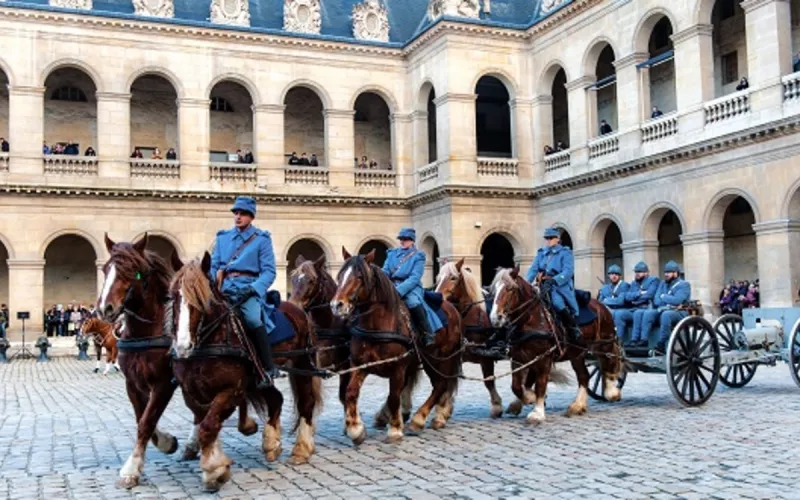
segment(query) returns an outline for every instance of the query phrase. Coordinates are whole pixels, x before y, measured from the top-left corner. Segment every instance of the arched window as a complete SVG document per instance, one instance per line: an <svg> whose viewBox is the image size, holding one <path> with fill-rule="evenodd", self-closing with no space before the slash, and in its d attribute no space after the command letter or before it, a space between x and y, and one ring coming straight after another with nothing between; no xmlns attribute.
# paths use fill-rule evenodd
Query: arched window
<svg viewBox="0 0 800 500"><path fill-rule="evenodd" d="M70 86L63 86L54 90L51 94L51 100L55 100L77 102L88 102L87 98L84 92L78 88Z"/></svg>
<svg viewBox="0 0 800 500"><path fill-rule="evenodd" d="M231 113L235 111L234 110L230 103L225 99L221 97L215 97L211 96L210 111L225 112Z"/></svg>

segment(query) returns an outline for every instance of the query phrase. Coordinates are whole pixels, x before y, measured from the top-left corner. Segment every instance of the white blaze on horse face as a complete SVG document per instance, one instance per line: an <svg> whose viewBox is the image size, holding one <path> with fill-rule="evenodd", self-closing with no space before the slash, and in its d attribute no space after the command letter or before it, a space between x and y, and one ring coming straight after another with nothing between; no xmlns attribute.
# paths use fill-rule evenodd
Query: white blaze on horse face
<svg viewBox="0 0 800 500"><path fill-rule="evenodd" d="M184 299L182 291L179 294L179 309L177 337L177 343L176 350L180 356L184 356L189 350L191 346L190 317L190 311L187 303Z"/></svg>
<svg viewBox="0 0 800 500"><path fill-rule="evenodd" d="M116 279L116 269L114 264L111 264L105 279L101 296L100 310L101 312L105 309L108 299L110 293L114 283Z"/></svg>
<svg viewBox="0 0 800 500"><path fill-rule="evenodd" d="M501 282L499 283L494 297L492 311L490 317L492 324L496 326L503 326L498 324L499 320L497 315L498 307L498 300L505 285Z"/></svg>

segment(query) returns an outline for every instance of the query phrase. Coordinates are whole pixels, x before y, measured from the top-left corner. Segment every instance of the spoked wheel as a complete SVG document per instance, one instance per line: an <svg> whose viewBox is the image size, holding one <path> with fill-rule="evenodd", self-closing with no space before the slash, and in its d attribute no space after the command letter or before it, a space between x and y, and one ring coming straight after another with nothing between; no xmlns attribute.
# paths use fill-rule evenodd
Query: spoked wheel
<svg viewBox="0 0 800 500"><path fill-rule="evenodd" d="M667 347L666 370L668 382L673 395L685 406L697 406L706 402L715 390L719 377L721 359L719 342L711 324L703 318L698 316L688 316L679 322L675 327L672 333Z"/></svg>
<svg viewBox="0 0 800 500"><path fill-rule="evenodd" d="M717 319L713 326L718 338L720 348L722 352L733 351L737 349L734 339L736 335L744 329L743 319L740 316L732 314L726 314ZM725 386L733 388L741 388L748 384L752 379L755 374L758 364L756 363L745 363L722 367L720 371L720 380Z"/></svg>
<svg viewBox="0 0 800 500"><path fill-rule="evenodd" d="M800 387L800 318L795 323L793 327L789 342L789 363L792 377L796 384Z"/></svg>
<svg viewBox="0 0 800 500"><path fill-rule="evenodd" d="M603 379L599 364L596 360L587 360L587 368L589 372L588 393L591 398L597 401L607 401L603 393ZM625 384L627 373L623 367L617 380L617 388L621 390Z"/></svg>

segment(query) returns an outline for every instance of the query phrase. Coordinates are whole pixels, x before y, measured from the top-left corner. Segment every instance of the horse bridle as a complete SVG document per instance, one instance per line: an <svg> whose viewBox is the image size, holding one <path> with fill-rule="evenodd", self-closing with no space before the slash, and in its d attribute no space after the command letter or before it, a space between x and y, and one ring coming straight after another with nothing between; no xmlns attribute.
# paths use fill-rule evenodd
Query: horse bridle
<svg viewBox="0 0 800 500"><path fill-rule="evenodd" d="M148 284L149 272L137 271L135 275L135 280L130 282L126 290L124 298L119 307L113 312L109 322L112 323L116 323L123 313L143 323L151 324L155 322L155 320L148 320L130 309L130 303L133 299L134 284L137 282L142 282L143 294L147 292Z"/></svg>
<svg viewBox="0 0 800 500"><path fill-rule="evenodd" d="M533 305L537 299L535 294L531 298L526 300L522 302L513 309L506 313L511 319L515 315L521 312L523 309ZM517 326L515 325L527 316L525 314L521 314L514 319L510 321L510 326ZM510 287L519 297L521 300L521 286L515 281L514 286ZM530 311L528 311L528 315L530 315Z"/></svg>

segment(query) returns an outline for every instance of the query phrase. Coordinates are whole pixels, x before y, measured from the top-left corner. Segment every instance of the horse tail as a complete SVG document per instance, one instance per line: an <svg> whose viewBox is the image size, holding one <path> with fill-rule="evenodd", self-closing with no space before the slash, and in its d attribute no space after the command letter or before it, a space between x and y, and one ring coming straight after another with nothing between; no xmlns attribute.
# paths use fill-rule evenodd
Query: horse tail
<svg viewBox="0 0 800 500"><path fill-rule="evenodd" d="M246 390L245 398L247 402L265 423L269 421L268 408L267 391L263 391L256 388L255 384L253 384Z"/></svg>
<svg viewBox="0 0 800 500"><path fill-rule="evenodd" d="M558 364L553 364L550 373L549 378L549 382L561 386L567 386L572 384L572 380L568 372L560 367Z"/></svg>

